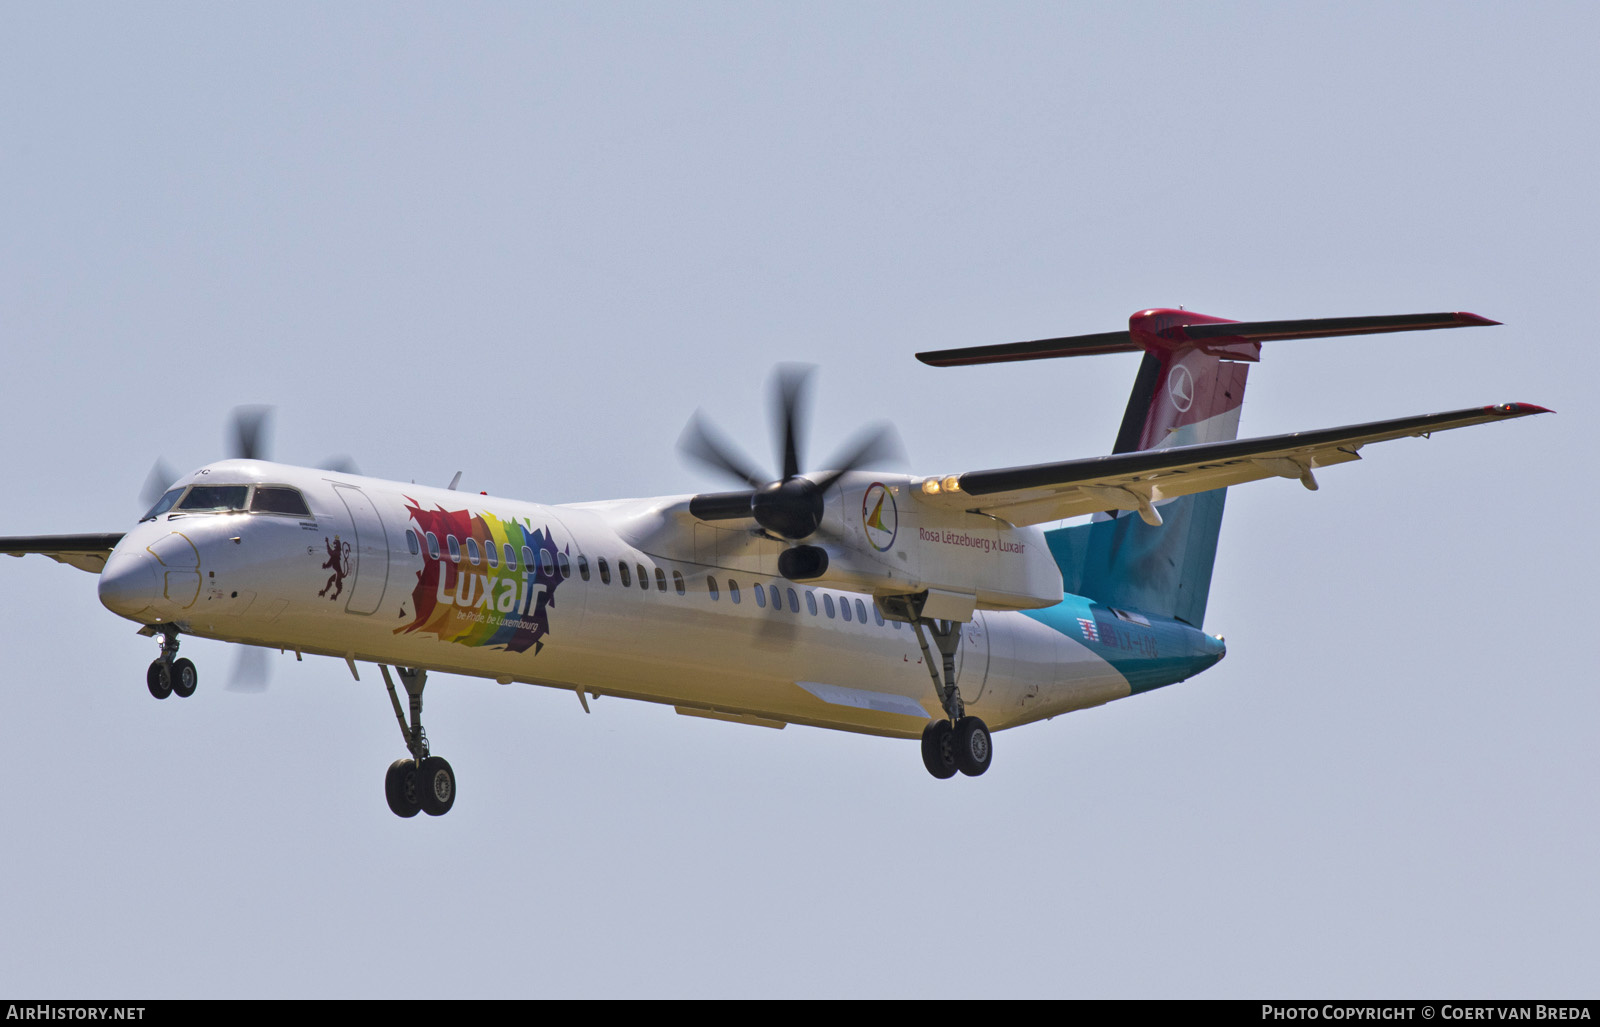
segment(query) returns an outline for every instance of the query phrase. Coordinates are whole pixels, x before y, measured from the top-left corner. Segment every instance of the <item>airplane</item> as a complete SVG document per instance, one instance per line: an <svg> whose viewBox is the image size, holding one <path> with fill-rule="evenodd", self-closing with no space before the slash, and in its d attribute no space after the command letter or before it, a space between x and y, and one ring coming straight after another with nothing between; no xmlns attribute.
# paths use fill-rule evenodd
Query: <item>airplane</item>
<svg viewBox="0 0 1600 1027"><path fill-rule="evenodd" d="M763 472L696 415L679 442L685 454L739 481L738 491L555 505L502 498L441 488L264 461L255 442L172 483L128 532L0 538L0 553L43 555L98 574L99 600L160 644L145 681L155 699L195 694L198 671L178 650L185 635L345 660L357 681L362 661L379 667L408 753L385 774L386 802L400 818L448 813L458 793L452 766L432 753L421 715L429 673L461 674L574 691L586 713L591 698L609 696L669 704L680 714L779 729L792 724L919 740L924 767L936 779L982 775L993 763L992 733L1184 681L1224 658L1225 640L1203 626L1227 487L1265 478L1289 478L1314 491L1321 468L1357 460L1367 444L1550 412L1534 404L1508 403L1258 438L1236 437L1248 370L1266 342L1499 324L1469 312L1245 322L1160 307L1132 314L1126 330L916 354L935 368L1136 351L1144 355L1110 455L1033 465L909 476L867 470L897 448L887 428L868 432L828 470L808 471L801 451L806 372L784 367L775 378L780 474Z"/></svg>

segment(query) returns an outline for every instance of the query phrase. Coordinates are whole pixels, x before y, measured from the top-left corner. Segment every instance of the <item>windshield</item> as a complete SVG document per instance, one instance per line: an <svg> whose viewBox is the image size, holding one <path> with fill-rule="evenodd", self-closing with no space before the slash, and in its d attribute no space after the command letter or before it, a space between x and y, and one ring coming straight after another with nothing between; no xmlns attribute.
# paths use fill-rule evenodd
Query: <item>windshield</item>
<svg viewBox="0 0 1600 1027"><path fill-rule="evenodd" d="M167 491L160 499L144 516L140 518L140 522L154 519L171 509L184 490L180 487Z"/></svg>
<svg viewBox="0 0 1600 1027"><path fill-rule="evenodd" d="M184 512L203 511L231 511L244 509L249 489L249 485L194 486L178 505L177 509Z"/></svg>
<svg viewBox="0 0 1600 1027"><path fill-rule="evenodd" d="M284 486L263 486L257 485L250 506L251 511L257 513L276 513L309 516L310 512L305 500L297 489Z"/></svg>

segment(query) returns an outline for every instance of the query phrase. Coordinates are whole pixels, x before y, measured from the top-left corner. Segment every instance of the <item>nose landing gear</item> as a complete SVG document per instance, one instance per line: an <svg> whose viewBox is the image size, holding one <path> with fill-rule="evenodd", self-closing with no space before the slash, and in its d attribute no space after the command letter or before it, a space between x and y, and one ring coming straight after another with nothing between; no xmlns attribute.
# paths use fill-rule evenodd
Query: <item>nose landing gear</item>
<svg viewBox="0 0 1600 1027"><path fill-rule="evenodd" d="M158 699L164 699L173 693L184 699L195 693L198 679L195 665L186 658L177 658L179 630L172 624L153 629L162 635L160 656L151 663L147 671L147 687L151 695Z"/></svg>

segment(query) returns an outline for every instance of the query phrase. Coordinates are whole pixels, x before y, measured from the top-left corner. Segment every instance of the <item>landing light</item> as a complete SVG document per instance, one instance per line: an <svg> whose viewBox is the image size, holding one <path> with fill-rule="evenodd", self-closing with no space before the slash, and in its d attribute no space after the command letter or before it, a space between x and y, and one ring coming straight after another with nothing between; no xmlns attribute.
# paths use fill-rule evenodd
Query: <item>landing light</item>
<svg viewBox="0 0 1600 1027"><path fill-rule="evenodd" d="M941 490L940 482L935 478L928 478L923 481L922 485L922 489L925 494L932 495L937 495Z"/></svg>
<svg viewBox="0 0 1600 1027"><path fill-rule="evenodd" d="M958 476L951 475L944 478L942 483L942 487L945 492L961 492Z"/></svg>

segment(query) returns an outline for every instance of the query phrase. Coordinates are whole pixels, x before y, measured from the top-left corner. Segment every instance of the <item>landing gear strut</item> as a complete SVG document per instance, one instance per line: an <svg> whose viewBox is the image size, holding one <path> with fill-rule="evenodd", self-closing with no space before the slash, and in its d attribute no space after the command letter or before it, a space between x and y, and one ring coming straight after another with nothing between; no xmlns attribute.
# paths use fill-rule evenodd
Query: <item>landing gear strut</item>
<svg viewBox="0 0 1600 1027"><path fill-rule="evenodd" d="M165 625L155 629L162 637L159 657L151 663L147 671L147 687L152 696L162 700L175 693L182 699L191 696L197 688L197 672L194 664L186 658L177 658L179 643L177 626Z"/></svg>
<svg viewBox="0 0 1600 1027"><path fill-rule="evenodd" d="M452 768L443 758L431 756L426 734L421 723L423 694L427 673L424 669L394 668L409 695L410 723L402 709L388 666L379 665L411 759L398 759L388 769L385 781L385 794L391 811L403 818L415 817L420 811L438 817L452 809L456 794L456 783Z"/></svg>
<svg viewBox="0 0 1600 1027"><path fill-rule="evenodd" d="M961 623L931 619L921 616L925 594L877 598L877 602L886 616L909 623L916 634L936 694L947 718L933 721L924 730L921 741L921 752L926 769L937 779L948 779L958 772L970 776L982 775L989 767L992 755L990 733L981 719L966 715L956 678L955 659L960 643ZM931 633L941 656L942 675L934 662L927 637Z"/></svg>

